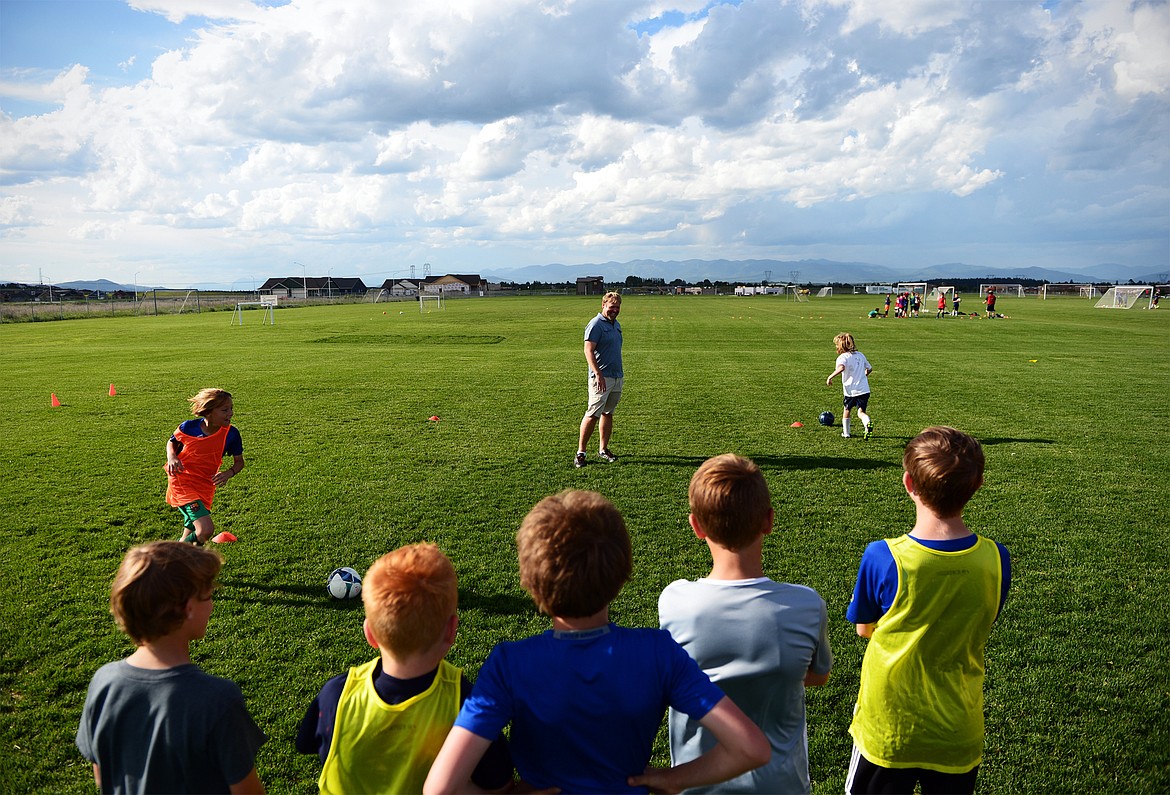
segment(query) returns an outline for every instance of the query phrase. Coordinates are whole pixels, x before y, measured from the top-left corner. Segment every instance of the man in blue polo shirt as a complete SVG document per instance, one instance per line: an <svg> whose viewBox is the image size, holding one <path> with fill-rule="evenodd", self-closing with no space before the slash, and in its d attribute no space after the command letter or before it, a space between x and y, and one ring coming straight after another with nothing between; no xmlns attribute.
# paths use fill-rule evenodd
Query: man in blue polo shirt
<svg viewBox="0 0 1170 795"><path fill-rule="evenodd" d="M588 366L588 406L580 426L579 445L574 461L575 468L586 466L586 448L595 428L599 428L599 455L605 462L614 463L618 459L608 448L613 426L613 412L620 400L623 385L622 350L622 331L617 319L621 306L621 295L612 291L603 295L602 310L586 326L584 337L584 353Z"/></svg>

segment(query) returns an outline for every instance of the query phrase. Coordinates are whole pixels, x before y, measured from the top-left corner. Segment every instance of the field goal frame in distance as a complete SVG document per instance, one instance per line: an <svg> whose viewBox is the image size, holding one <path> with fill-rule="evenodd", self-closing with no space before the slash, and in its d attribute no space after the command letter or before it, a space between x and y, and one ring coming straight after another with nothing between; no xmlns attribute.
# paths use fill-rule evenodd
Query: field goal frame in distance
<svg viewBox="0 0 1170 795"><path fill-rule="evenodd" d="M1149 299L1145 308L1150 309L1153 304L1154 287L1150 285L1115 285L1107 290L1100 300L1096 303L1095 308L1105 308L1130 309L1138 303L1146 292L1149 291Z"/></svg>
<svg viewBox="0 0 1170 795"><path fill-rule="evenodd" d="M791 300L795 302L808 302L809 298L808 291L795 284L790 284L785 286L785 293L791 296Z"/></svg>
<svg viewBox="0 0 1170 795"><path fill-rule="evenodd" d="M442 310L444 307L444 299L442 291L434 293L419 292L419 304L420 314L425 312L425 301L434 301L435 305L435 309Z"/></svg>
<svg viewBox="0 0 1170 795"><path fill-rule="evenodd" d="M929 290L929 286L928 282L903 282L896 285L898 292L907 292L913 294L918 293L921 298L925 300Z"/></svg>
<svg viewBox="0 0 1170 795"><path fill-rule="evenodd" d="M1067 297L1096 299L1101 297L1102 293L1093 283L1046 283L1040 286L1040 296L1042 300L1046 300L1050 297Z"/></svg>
<svg viewBox="0 0 1170 795"><path fill-rule="evenodd" d="M264 314L261 321L261 325L267 322L270 325L274 325L274 310L279 304L279 296L275 295L260 295L258 301L237 302L232 315L231 325L243 325L243 307L250 306L260 306L263 310Z"/></svg>
<svg viewBox="0 0 1170 795"><path fill-rule="evenodd" d="M829 297L833 297L833 288L830 286L824 286L817 292L815 297L822 298Z"/></svg>
<svg viewBox="0 0 1170 795"><path fill-rule="evenodd" d="M1022 298L1025 297L1024 285L1017 283L985 283L980 285L979 292L980 299L985 299L989 288L993 288L998 298L1015 293L1014 297Z"/></svg>

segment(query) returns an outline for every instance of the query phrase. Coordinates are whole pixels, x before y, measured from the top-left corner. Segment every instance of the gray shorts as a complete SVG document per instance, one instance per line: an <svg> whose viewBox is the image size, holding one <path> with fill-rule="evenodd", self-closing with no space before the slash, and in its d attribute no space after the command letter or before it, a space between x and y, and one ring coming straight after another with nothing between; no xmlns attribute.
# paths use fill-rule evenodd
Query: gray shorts
<svg viewBox="0 0 1170 795"><path fill-rule="evenodd" d="M605 378L606 389L600 393L596 388L596 379L591 370L588 380L588 404L585 417L595 417L605 414L612 414L620 400L624 381L623 377L613 378L609 377Z"/></svg>

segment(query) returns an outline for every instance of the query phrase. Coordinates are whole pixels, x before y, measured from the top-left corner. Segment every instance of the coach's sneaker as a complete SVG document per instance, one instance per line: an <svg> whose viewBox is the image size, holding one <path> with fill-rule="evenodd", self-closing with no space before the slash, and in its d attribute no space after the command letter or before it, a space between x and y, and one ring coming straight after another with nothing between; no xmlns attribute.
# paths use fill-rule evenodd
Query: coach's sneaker
<svg viewBox="0 0 1170 795"><path fill-rule="evenodd" d="M574 464L575 468L582 468L586 466L587 460L586 454L583 452L577 452L574 459Z"/></svg>
<svg viewBox="0 0 1170 795"><path fill-rule="evenodd" d="M606 448L599 451L599 457L603 460L609 463L614 463L618 461L618 457L611 452L608 448Z"/></svg>
<svg viewBox="0 0 1170 795"><path fill-rule="evenodd" d="M874 431L875 424L872 420L867 426L866 424L863 439L868 440Z"/></svg>
<svg viewBox="0 0 1170 795"><path fill-rule="evenodd" d="M843 438L852 438L851 434L842 432L841 437Z"/></svg>

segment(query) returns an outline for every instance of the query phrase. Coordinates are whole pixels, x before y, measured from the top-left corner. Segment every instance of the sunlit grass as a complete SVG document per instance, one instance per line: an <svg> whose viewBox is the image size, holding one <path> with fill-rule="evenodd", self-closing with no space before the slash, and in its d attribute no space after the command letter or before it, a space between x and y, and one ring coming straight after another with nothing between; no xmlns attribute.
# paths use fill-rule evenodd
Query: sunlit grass
<svg viewBox="0 0 1170 795"><path fill-rule="evenodd" d="M776 297L627 298L623 306L627 384L612 443L621 463L570 466L585 395L581 331L600 303L594 298L452 300L443 311L366 305L280 310L273 325L230 326L226 313L0 325L0 530L3 534L0 616L0 790L92 792L92 777L72 743L88 679L99 666L130 651L107 613L108 586L123 552L134 543L178 536L178 515L164 504L163 443L186 412L185 398L206 385L232 390L249 468L216 496L215 522L241 539L220 549L227 561L208 637L194 648L204 669L239 682L256 719L269 735L257 765L271 792L314 792L319 763L291 748L296 723L324 680L373 655L360 634L361 606L328 600L322 579L336 565L364 569L384 551L418 540L434 540L453 558L460 577L461 631L452 659L473 674L496 641L536 632L546 625L518 585L512 539L521 517L540 497L569 487L601 490L624 512L635 544L635 575L613 607L623 624L655 625L657 595L671 579L704 575L707 555L686 526L686 483L702 459L725 450L752 456L762 467L773 491L778 527L765 546L765 566L774 577L814 586L828 602L836 663L831 683L808 694L812 772L817 792L840 792L849 756L848 727L864 645L843 617L864 543L908 529L913 510L901 491L899 462L903 443L928 424L950 423L981 438L988 456L987 483L968 509L968 524L1012 549L1016 581L988 649L987 746L980 792L1163 791L1170 788L1170 623L1164 607L1170 582L1165 421L1170 412L1170 313L1094 310L1088 300L1003 299L1006 320L865 320L869 299L838 296L797 305ZM849 329L874 365L872 409L880 434L868 443L815 424L821 410L840 414L840 387L823 385L833 361L832 336Z"/></svg>

